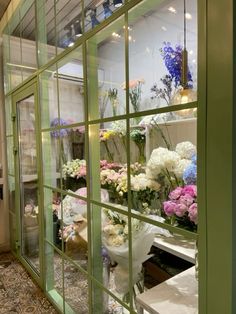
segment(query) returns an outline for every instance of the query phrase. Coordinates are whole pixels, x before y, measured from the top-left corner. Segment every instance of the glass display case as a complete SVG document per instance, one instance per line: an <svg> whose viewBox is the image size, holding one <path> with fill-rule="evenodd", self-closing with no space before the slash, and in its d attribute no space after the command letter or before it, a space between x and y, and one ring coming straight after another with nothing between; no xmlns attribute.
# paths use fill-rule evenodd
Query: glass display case
<svg viewBox="0 0 236 314"><path fill-rule="evenodd" d="M83 20L72 19L71 28L75 35L75 24L81 23L82 33L75 45L59 54L66 47L60 44L61 25L59 0L52 19L59 19L54 28L48 23L44 30L40 19L38 33L40 38L39 49L47 48L44 57L38 56L39 65L32 94L27 93L28 86L21 86L20 91L13 92L12 103L16 117L13 121L14 137L9 132L8 141L8 150L15 149L15 170L9 153L9 176L16 177L16 186L12 185L16 191L17 209L20 214L18 237L20 249L16 250L40 279L48 296L61 313L144 313L158 313L158 306L162 308L166 296L157 299L157 306L151 306L149 296L163 282L173 277L181 281L175 288L177 292L186 276L191 279L191 293L186 298L181 311L194 314L197 310L197 293L198 289L196 259L198 230L197 183L197 62L198 45L197 38L197 1L167 1L144 0L122 2L114 1L112 5L107 1L97 4L96 9L85 1L78 6L78 14ZM167 298L173 303L173 312L180 312L178 301L170 290ZM58 35L57 41L52 38L52 32ZM39 0L41 13L45 8ZM50 59L50 63L40 68Z"/></svg>

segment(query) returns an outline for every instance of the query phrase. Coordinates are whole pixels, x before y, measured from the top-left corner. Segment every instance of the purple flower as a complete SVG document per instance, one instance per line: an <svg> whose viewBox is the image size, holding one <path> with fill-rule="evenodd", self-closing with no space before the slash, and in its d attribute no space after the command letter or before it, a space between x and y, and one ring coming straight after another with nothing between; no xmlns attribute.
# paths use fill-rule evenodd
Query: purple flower
<svg viewBox="0 0 236 314"><path fill-rule="evenodd" d="M175 88L182 84L181 83L181 76L182 58L182 54L183 48L179 45L175 45L175 49L171 47L171 43L169 42L165 42L163 43L164 47L160 49L165 65L170 75L173 79L175 84ZM188 68L188 73L187 77L188 81L187 88L192 88L193 87L192 82L193 82L191 73L190 72Z"/></svg>
<svg viewBox="0 0 236 314"><path fill-rule="evenodd" d="M56 138L60 137L64 137L68 135L70 131L69 129L61 129L57 130L51 131L51 136ZM69 124L65 121L65 120L57 118L53 119L50 125L51 127L55 127Z"/></svg>
<svg viewBox="0 0 236 314"><path fill-rule="evenodd" d="M175 212L176 216L181 217L183 217L186 212L187 212L188 208L185 204L180 203L178 204L177 205L175 209Z"/></svg>
<svg viewBox="0 0 236 314"><path fill-rule="evenodd" d="M171 216L174 215L176 206L176 203L175 203L171 201L165 201L163 204L165 213L167 216Z"/></svg>
<svg viewBox="0 0 236 314"><path fill-rule="evenodd" d="M188 210L189 214L188 214L190 221L194 222L196 225L198 222L198 214L197 203L193 203L189 208Z"/></svg>
<svg viewBox="0 0 236 314"><path fill-rule="evenodd" d="M183 188L181 187L177 187L176 189L171 192L170 191L169 198L169 199L173 200L177 200L182 194Z"/></svg>

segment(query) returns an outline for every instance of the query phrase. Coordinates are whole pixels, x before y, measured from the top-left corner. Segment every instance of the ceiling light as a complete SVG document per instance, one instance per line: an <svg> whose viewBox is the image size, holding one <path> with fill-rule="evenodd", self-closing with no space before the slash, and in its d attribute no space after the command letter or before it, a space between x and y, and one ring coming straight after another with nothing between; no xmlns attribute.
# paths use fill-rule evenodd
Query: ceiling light
<svg viewBox="0 0 236 314"><path fill-rule="evenodd" d="M168 8L168 11L172 13L176 14L177 12L175 8L171 6L171 7Z"/></svg>
<svg viewBox="0 0 236 314"><path fill-rule="evenodd" d="M122 6L123 5L123 1L121 0L113 0L114 7L118 8Z"/></svg>
<svg viewBox="0 0 236 314"><path fill-rule="evenodd" d="M163 26L160 28L164 31L167 31L167 28L164 26Z"/></svg>
<svg viewBox="0 0 236 314"><path fill-rule="evenodd" d="M191 20L192 19L192 15L190 13L186 13L185 15L186 19Z"/></svg>

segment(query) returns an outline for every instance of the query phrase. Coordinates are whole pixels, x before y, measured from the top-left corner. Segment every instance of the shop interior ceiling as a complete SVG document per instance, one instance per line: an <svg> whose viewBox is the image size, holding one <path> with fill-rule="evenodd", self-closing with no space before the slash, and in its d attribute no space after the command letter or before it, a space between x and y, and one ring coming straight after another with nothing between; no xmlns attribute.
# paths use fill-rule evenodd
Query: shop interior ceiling
<svg viewBox="0 0 236 314"><path fill-rule="evenodd" d="M63 40L67 35L73 24L81 18L81 3L77 0L57 0L55 9L54 0L46 0L45 12L46 11L45 15L47 34L47 44L64 48L63 44ZM175 10L175 12L171 12L178 18L173 19L176 21L176 25L183 25L178 22L183 19L183 0L166 0L161 4L158 11L147 13L139 18L146 18L153 14L154 18L160 19L164 22L171 23L168 14L171 14L170 9L172 6ZM12 34L14 36L30 40L35 41L35 7L33 4L22 19L21 17L22 22L15 28ZM87 24L89 30L90 18L88 12L92 9L96 8L98 20L102 20L103 16L102 5L105 0L85 0L86 15L85 28ZM187 1L187 10L191 13L193 17L196 17L195 1ZM57 28L55 37L55 11L56 13ZM110 6L113 11L114 8L112 2L114 1L110 0ZM0 0L0 9L2 2L9 2L7 1ZM189 25L189 29L191 29L191 25ZM191 24L191 21L187 22ZM57 43L55 40L56 37Z"/></svg>
<svg viewBox="0 0 236 314"><path fill-rule="evenodd" d="M11 0L0 0L0 19L1 19L9 4Z"/></svg>

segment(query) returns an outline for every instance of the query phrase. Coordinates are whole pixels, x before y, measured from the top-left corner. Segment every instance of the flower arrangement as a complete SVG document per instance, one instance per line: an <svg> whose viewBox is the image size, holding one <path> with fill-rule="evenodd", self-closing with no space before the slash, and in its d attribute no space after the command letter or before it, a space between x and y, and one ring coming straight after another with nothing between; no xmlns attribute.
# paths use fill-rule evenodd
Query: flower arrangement
<svg viewBox="0 0 236 314"><path fill-rule="evenodd" d="M140 127L138 128L132 129L130 133L130 137L134 142L137 146L139 150L139 163L143 164L145 161L145 155L144 151L146 140L146 129L142 127Z"/></svg>
<svg viewBox="0 0 236 314"><path fill-rule="evenodd" d="M134 111L136 113L140 111L141 100L142 86L145 82L144 79L137 79L129 81L129 98ZM122 87L124 91L126 88L126 83L123 83L121 87Z"/></svg>
<svg viewBox="0 0 236 314"><path fill-rule="evenodd" d="M118 98L118 92L117 88L112 88L114 89L109 88L108 93L108 99L109 99L111 103L113 116L116 116L117 114Z"/></svg>
<svg viewBox="0 0 236 314"><path fill-rule="evenodd" d="M128 216L105 209L104 208L103 225L103 244L107 251L111 261L118 263L113 272L116 291L125 297L129 291L129 282L128 278L129 274L129 265L128 261L129 255L128 236L129 232L132 232L132 254L133 276L133 285L136 284L142 293L142 290L139 283L141 277L142 263L150 257L148 254L154 239L154 232L150 229L150 225L146 224L146 223L134 218L131 221L131 231L129 231L128 224ZM132 211L137 214L139 212Z"/></svg>
<svg viewBox="0 0 236 314"><path fill-rule="evenodd" d="M172 224L186 228L196 232L198 220L197 201L197 189L196 185L187 185L183 187L178 187L170 192L168 198L170 199L164 202L163 203L163 209L165 214L167 218L166 220Z"/></svg>
<svg viewBox="0 0 236 314"><path fill-rule="evenodd" d="M191 158L192 162L184 171L183 175L183 179L186 185L187 184L196 184L197 180L197 167L196 163L197 161L195 153Z"/></svg>
<svg viewBox="0 0 236 314"><path fill-rule="evenodd" d="M163 48L160 49L161 55L163 59L170 76L172 79L174 83L174 87L176 88L180 86L181 84L182 61L182 53L183 49L181 45L176 45L175 48L172 47L170 42L164 42L163 44ZM192 83L193 81L191 73L188 68L187 80L188 78L188 88L192 88L193 87Z"/></svg>
<svg viewBox="0 0 236 314"><path fill-rule="evenodd" d="M57 158L61 156L62 164L66 162L67 158L64 145L64 139L68 138L68 137L70 133L70 129L63 128L61 129L52 130L50 133L55 142L56 162L56 168L59 169L60 160ZM68 124L67 121L66 121L62 119L56 118L52 120L50 124L51 127L65 126ZM68 154L71 152L67 151L67 155Z"/></svg>
<svg viewBox="0 0 236 314"><path fill-rule="evenodd" d="M164 86L164 88L158 88L157 84L155 83L151 88L151 93L153 93L153 95L151 97L151 99L160 98L164 100L166 102L167 106L170 104L172 96L173 86L172 88L173 82L173 78L172 76L167 74L168 75L165 75L160 79L162 83Z"/></svg>
<svg viewBox="0 0 236 314"><path fill-rule="evenodd" d="M188 166L192 163L191 158L196 152L196 147L189 141L178 143L174 151L170 150L166 148L160 147L152 151L150 158L147 164L146 171L147 177L158 181L161 185L160 194L162 201L167 199L169 192L175 188L184 185L183 175Z"/></svg>
<svg viewBox="0 0 236 314"><path fill-rule="evenodd" d="M62 174L65 180L66 177L70 177L78 179L82 177L85 178L86 176L86 162L85 160L75 159L71 161L69 161L62 166Z"/></svg>

